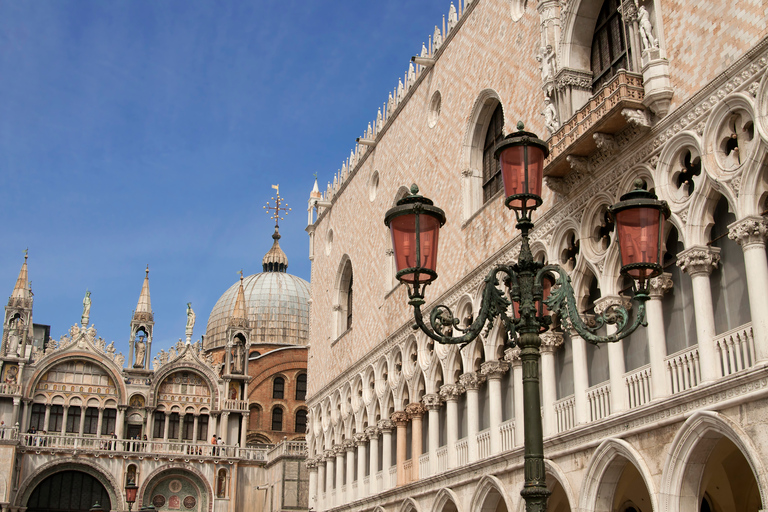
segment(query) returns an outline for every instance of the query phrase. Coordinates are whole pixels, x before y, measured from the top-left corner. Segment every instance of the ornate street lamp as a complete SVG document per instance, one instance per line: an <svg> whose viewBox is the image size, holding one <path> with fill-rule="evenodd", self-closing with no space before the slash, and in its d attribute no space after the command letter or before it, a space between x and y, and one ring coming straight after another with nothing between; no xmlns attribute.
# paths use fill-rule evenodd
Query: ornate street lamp
<svg viewBox="0 0 768 512"><path fill-rule="evenodd" d="M129 479L125 486L125 494L129 512L131 511L133 503L135 503L137 494L138 487L135 483L133 479Z"/></svg>
<svg viewBox="0 0 768 512"><path fill-rule="evenodd" d="M530 216L542 203L541 192L544 162L548 154L547 144L532 133L524 131L520 121L518 131L509 135L496 146L495 155L500 161L506 197L505 205L514 211L522 238L518 262L512 265L498 264L487 274L479 313L469 326L462 328L458 319L446 305L435 305L426 323L423 318L424 292L426 286L437 278L436 261L439 230L445 221L445 214L428 199L419 195L417 185L411 186L411 193L386 213L385 223L391 232L398 279L406 284L417 327L438 343L466 345L478 337L485 327L486 335L498 319L507 335L507 345L519 347L523 370L524 429L524 463L525 483L521 495L526 500L526 512L544 512L549 492L546 487L543 454L543 437L538 377L541 341L538 333L548 328L552 321L551 313L557 313L564 327L573 329L584 339L593 344L615 342L628 336L645 323L645 304L648 299L648 281L662 272L661 259L663 220L669 216L668 204L645 190L642 180L635 181L635 189L608 210L615 219L622 265L621 273L633 279L634 300L639 304L634 320L630 325L628 309L619 304L609 306L588 325L581 320L568 273L557 265L545 265L534 260L529 246L529 233L534 226ZM613 335L601 336L597 331L609 323L617 328ZM504 287L499 286L501 274Z"/></svg>

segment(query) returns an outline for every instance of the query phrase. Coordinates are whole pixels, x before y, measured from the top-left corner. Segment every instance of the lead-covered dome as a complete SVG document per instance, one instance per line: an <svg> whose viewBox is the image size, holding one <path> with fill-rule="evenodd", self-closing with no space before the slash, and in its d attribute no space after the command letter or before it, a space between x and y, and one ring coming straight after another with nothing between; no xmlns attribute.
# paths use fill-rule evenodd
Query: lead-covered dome
<svg viewBox="0 0 768 512"><path fill-rule="evenodd" d="M279 246L280 236L276 227L273 245L262 261L264 272L246 277L234 284L222 295L213 308L208 321L204 343L205 350L226 346L226 331L228 323L233 314L241 282L243 287L246 310L253 332L252 343L282 343L300 345L306 345L308 341L310 284L302 278L286 273L288 258Z"/></svg>

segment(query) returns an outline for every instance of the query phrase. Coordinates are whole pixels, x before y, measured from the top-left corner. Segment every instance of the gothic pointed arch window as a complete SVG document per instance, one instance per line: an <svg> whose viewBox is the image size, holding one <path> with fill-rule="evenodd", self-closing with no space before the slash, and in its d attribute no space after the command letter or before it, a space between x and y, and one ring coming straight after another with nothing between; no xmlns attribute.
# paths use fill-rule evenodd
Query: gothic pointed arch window
<svg viewBox="0 0 768 512"><path fill-rule="evenodd" d="M602 7L597 18L591 48L591 68L593 75L593 92L597 91L614 76L619 69L629 69L629 52L625 30L625 26L621 15L620 0L604 0Z"/></svg>
<svg viewBox="0 0 768 512"><path fill-rule="evenodd" d="M334 338L339 338L348 330L352 328L353 314L353 272L351 262L346 255L342 260L339 272L336 279L336 299L334 307L335 324L334 334Z"/></svg>
<svg viewBox="0 0 768 512"><path fill-rule="evenodd" d="M502 187L501 169L498 161L495 157L494 152L495 147L504 137L504 126L503 109L499 102L491 116L486 133L483 149L483 177L483 203L489 201Z"/></svg>

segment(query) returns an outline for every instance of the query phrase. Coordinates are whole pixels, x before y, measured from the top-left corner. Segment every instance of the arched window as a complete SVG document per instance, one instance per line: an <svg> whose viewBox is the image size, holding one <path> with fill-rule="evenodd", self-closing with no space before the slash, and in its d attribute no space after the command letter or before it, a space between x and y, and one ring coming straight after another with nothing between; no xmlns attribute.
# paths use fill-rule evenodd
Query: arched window
<svg viewBox="0 0 768 512"><path fill-rule="evenodd" d="M276 431L282 431L283 427L282 428L283 422L283 410L279 407L275 407L272 412L272 421L271 430Z"/></svg>
<svg viewBox="0 0 768 512"><path fill-rule="evenodd" d="M336 283L336 302L334 306L334 312L336 316L334 338L338 338L352 327L353 303L353 274L351 262L346 256L342 261Z"/></svg>
<svg viewBox="0 0 768 512"><path fill-rule="evenodd" d="M500 166L498 161L494 155L494 148L504 137L503 129L504 125L503 112L501 104L498 104L491 117L486 133L483 149L483 203L487 202L497 192L502 189L502 182Z"/></svg>
<svg viewBox="0 0 768 512"><path fill-rule="evenodd" d="M684 250L684 245L679 239L678 229L672 227L669 231L666 242L664 260L664 270L671 274L672 286L670 290L665 293L662 299L662 309L667 350L667 354L672 354L697 344L695 313L693 302L693 293L691 279L677 264L678 254Z"/></svg>
<svg viewBox="0 0 768 512"><path fill-rule="evenodd" d="M30 429L34 428L35 430L40 431L45 430L45 426L44 422L45 418L45 412L46 408L44 404L33 404L31 414Z"/></svg>
<svg viewBox="0 0 768 512"><path fill-rule="evenodd" d="M219 470L217 480L216 489L216 493L218 498L225 498L227 493L227 471L223 468Z"/></svg>
<svg viewBox="0 0 768 512"><path fill-rule="evenodd" d="M615 75L619 69L629 69L629 55L627 41L623 22L620 11L620 0L605 0L597 18L591 48L591 67L593 75L593 93L598 90Z"/></svg>
<svg viewBox="0 0 768 512"><path fill-rule="evenodd" d="M352 326L352 311L353 295L353 276L350 271L349 284L347 294L347 300L346 323L346 329L350 329Z"/></svg>
<svg viewBox="0 0 768 512"><path fill-rule="evenodd" d="M296 382L296 400L302 400L302 401L306 400L307 382L307 375L303 373L298 376Z"/></svg>
<svg viewBox="0 0 768 512"><path fill-rule="evenodd" d="M273 382L273 399L283 399L284 397L285 380L281 377L276 377Z"/></svg>
<svg viewBox="0 0 768 512"><path fill-rule="evenodd" d="M295 421L295 433L305 433L307 425L307 411L302 409L302 410L297 411Z"/></svg>

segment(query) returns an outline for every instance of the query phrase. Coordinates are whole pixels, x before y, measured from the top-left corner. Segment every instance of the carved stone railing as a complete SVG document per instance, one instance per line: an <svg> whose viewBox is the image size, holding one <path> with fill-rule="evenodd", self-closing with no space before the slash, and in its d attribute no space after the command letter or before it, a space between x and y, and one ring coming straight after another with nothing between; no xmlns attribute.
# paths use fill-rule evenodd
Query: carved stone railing
<svg viewBox="0 0 768 512"><path fill-rule="evenodd" d="M249 402L245 400L225 399L223 407L224 410L239 411L248 411L248 406Z"/></svg>
<svg viewBox="0 0 768 512"><path fill-rule="evenodd" d="M387 486L387 488L390 488L395 486L397 481L397 467L398 466L394 465L389 468L388 472L389 478Z"/></svg>
<svg viewBox="0 0 768 512"><path fill-rule="evenodd" d="M590 412L590 421L596 421L608 417L610 414L610 386L609 382L605 382L592 387L587 390L587 396Z"/></svg>
<svg viewBox="0 0 768 512"><path fill-rule="evenodd" d="M566 160L566 156L587 157L599 149L593 135L598 132L610 135L618 133L627 126L627 120L622 114L623 110L637 111L646 109L642 103L644 96L644 89L641 75L621 70L614 77L592 96L588 102L554 132L549 140L550 155L546 162L544 171L546 176L561 177L567 175L571 169L571 164Z"/></svg>
<svg viewBox="0 0 768 512"><path fill-rule="evenodd" d="M5 395L19 395L21 392L21 384L4 383L0 383L0 394Z"/></svg>
<svg viewBox="0 0 768 512"><path fill-rule="evenodd" d="M419 456L419 478L425 478L431 476L430 470L429 457L429 453L425 453Z"/></svg>
<svg viewBox="0 0 768 512"><path fill-rule="evenodd" d="M282 441L269 450L268 454L268 458L272 460L280 456L305 456L307 452L307 443L304 441Z"/></svg>
<svg viewBox="0 0 768 512"><path fill-rule="evenodd" d="M717 336L714 340L715 345L719 358L719 376L727 376L744 370L753 366L755 362L755 350L753 332L751 323L749 323Z"/></svg>
<svg viewBox="0 0 768 512"><path fill-rule="evenodd" d="M403 462L404 476L405 482L411 482L412 480L412 475L413 459L408 459Z"/></svg>
<svg viewBox="0 0 768 512"><path fill-rule="evenodd" d="M477 433L476 440L477 438L478 453L478 457L481 459L489 457L491 455L490 438L490 431L491 430L487 429Z"/></svg>
<svg viewBox="0 0 768 512"><path fill-rule="evenodd" d="M448 453L447 446L442 446L437 449L438 473L446 472L448 468Z"/></svg>
<svg viewBox="0 0 768 512"><path fill-rule="evenodd" d="M575 399L573 394L555 402L554 406L556 414L557 428L557 433L565 432L571 429L575 426Z"/></svg>
<svg viewBox="0 0 768 512"><path fill-rule="evenodd" d="M381 490L385 489L384 488L384 470L377 472L375 476L376 485L376 489Z"/></svg>
<svg viewBox="0 0 768 512"><path fill-rule="evenodd" d="M625 374L624 378L627 392L628 405L630 409L638 407L650 402L652 397L651 392L651 370L650 365L646 365Z"/></svg>
<svg viewBox="0 0 768 512"><path fill-rule="evenodd" d="M696 345L677 352L665 358L665 363L670 384L671 393L676 394L694 387L698 385L700 381L700 373L698 345Z"/></svg>
<svg viewBox="0 0 768 512"><path fill-rule="evenodd" d="M501 450L504 451L512 450L514 447L515 438L514 434L515 424L515 419L504 421L499 427L501 442Z"/></svg>
<svg viewBox="0 0 768 512"><path fill-rule="evenodd" d="M467 464L469 459L468 446L467 438L463 438L456 442L456 448L457 462L458 466L462 466Z"/></svg>

